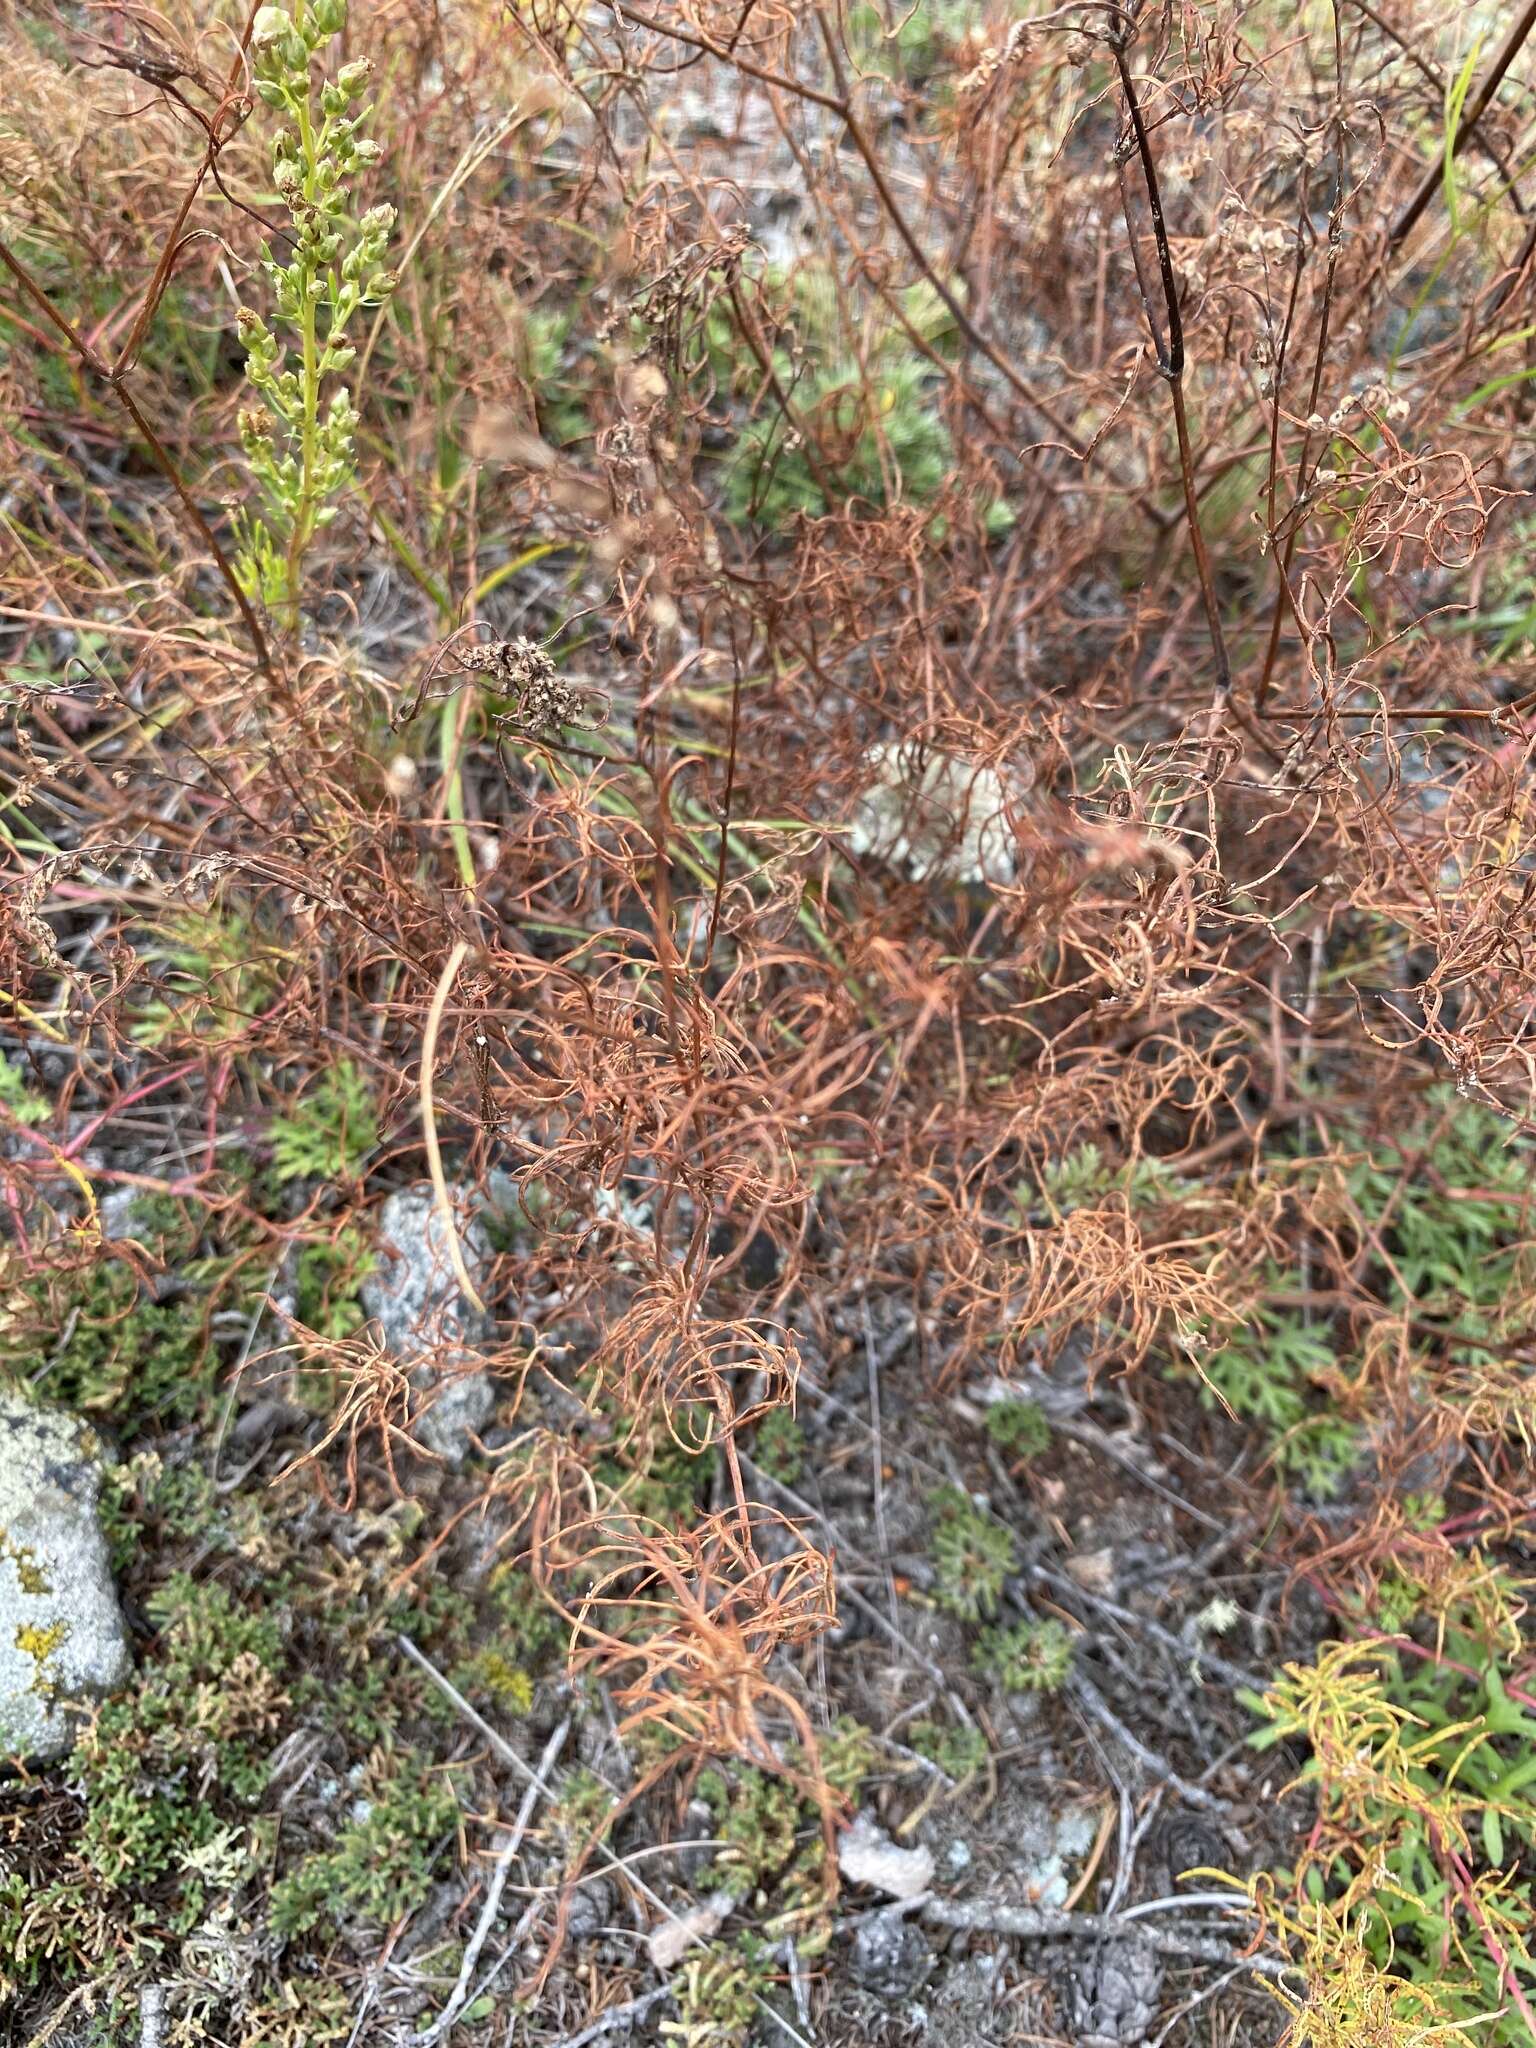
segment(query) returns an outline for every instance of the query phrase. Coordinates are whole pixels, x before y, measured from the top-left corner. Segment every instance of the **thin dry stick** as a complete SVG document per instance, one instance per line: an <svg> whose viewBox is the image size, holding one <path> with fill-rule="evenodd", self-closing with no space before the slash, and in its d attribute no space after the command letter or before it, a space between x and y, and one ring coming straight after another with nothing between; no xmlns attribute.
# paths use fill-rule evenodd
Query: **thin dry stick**
<svg viewBox="0 0 1536 2048"><path fill-rule="evenodd" d="M959 1901L929 1898L921 1905L921 1917L926 1924L959 1931L994 1932L1016 1939L1102 1939L1128 1933L1137 1916L1137 1909L1113 1915L1070 1913L1030 1907L1011 1907L986 1901ZM1231 1963L1231 1947L1216 1940L1138 1929L1139 1937L1161 1952L1192 1960ZM1289 1973L1289 1966L1277 1958L1255 1955L1245 1958L1247 1968L1274 1978ZM1175 1901L1151 1902L1160 1908L1189 1906L1208 1911L1204 1895L1195 1895ZM1221 1898L1218 1903L1226 1909L1251 1912L1246 1901Z"/></svg>
<svg viewBox="0 0 1536 2048"><path fill-rule="evenodd" d="M707 970L712 959L720 926L725 886L733 800L738 769L742 689L742 663L736 623L733 615L728 622L732 661L732 685L730 718L727 743L727 772L719 808L720 832L715 879L704 953L704 965Z"/></svg>
<svg viewBox="0 0 1536 2048"><path fill-rule="evenodd" d="M1082 1674L1075 1672L1068 1681L1068 1689L1081 1706L1111 1732L1139 1762L1165 1782L1187 1803L1203 1810L1218 1814L1223 1812L1222 1802L1202 1787L1184 1780L1165 1759L1139 1740L1114 1713L1096 1687Z"/></svg>
<svg viewBox="0 0 1536 2048"><path fill-rule="evenodd" d="M509 1833L501 1847L480 1916L464 1952L454 1989L438 2019L414 2038L423 2048L442 2037L453 2025L470 2000L470 1987L476 1962L497 1917L512 1861L521 1846L541 1790L540 1780L548 1773L558 1758L572 1725L568 1715L552 1733L538 1761L536 1778L529 1782Z"/></svg>
<svg viewBox="0 0 1536 2048"><path fill-rule="evenodd" d="M864 164L881 207L931 288L936 291L962 334L1008 382L1019 396L1047 423L1060 442L1077 461L1086 464L1094 452L1099 436L1086 445L1057 409L1026 380L1008 354L975 324L944 276L928 256L901 207L879 157L854 111L848 78L825 15L818 10L817 19L842 98L838 109L849 137ZM1117 478L1136 506L1161 532L1168 531L1173 522L1146 494L1121 478ZM1193 518L1194 501L1186 499Z"/></svg>
<svg viewBox="0 0 1536 2048"><path fill-rule="evenodd" d="M1185 2018L1217 1996L1230 1984L1243 1975L1248 1965L1244 1962L1240 1962L1177 2006L1161 2030L1151 2041L1150 2048L1161 2048Z"/></svg>
<svg viewBox="0 0 1536 2048"><path fill-rule="evenodd" d="M1434 92L1443 100L1450 90L1448 80L1417 46L1366 0L1351 0L1351 4L1387 38L1420 73ZM1518 175L1499 144L1480 129L1469 126L1467 132L1508 186L1508 195L1516 212L1523 216L1527 212L1514 183ZM1442 175L1437 170L1436 181Z"/></svg>
<svg viewBox="0 0 1536 2048"><path fill-rule="evenodd" d="M93 1983L88 1977L69 1991L37 2030L28 2036L25 2048L44 2048L64 2029L66 2021L77 2003L85 2003L87 2018L96 2010L98 2003L104 2004L116 1981L116 1973L110 1973L104 1981Z"/></svg>
<svg viewBox="0 0 1536 2048"><path fill-rule="evenodd" d="M1201 1643L1190 1643L1148 1617L1136 1614L1105 1596L1086 1589L1066 1575L1039 1564L1026 1567L1027 1577L1050 1586L1056 1595L1071 1597L1121 1623L1128 1633L1143 1633L1186 1667L1198 1665L1202 1674L1207 1672L1231 1686L1259 1688L1264 1679L1225 1659ZM1021 1596L1017 1603L1023 1611L1032 1612Z"/></svg>
<svg viewBox="0 0 1536 2048"><path fill-rule="evenodd" d="M450 990L470 949L467 941L460 941L456 944L437 982L427 1015L423 1039L420 1085L420 1106L424 1141L436 1204L443 1223L450 1262L464 1295L481 1315L488 1312L468 1272L447 1186L435 1122L433 1071L439 1029Z"/></svg>
<svg viewBox="0 0 1536 2048"><path fill-rule="evenodd" d="M839 1597L862 1613L904 1656L939 1685L957 1718L965 1727L974 1727L974 1719L959 1693L955 1691L943 1666L916 1647L886 1615L851 1584L844 1582L839 1589ZM741 1465L757 1484L765 1486L783 1498L793 1509L824 1529L840 1557L877 1570L877 1561L844 1536L824 1512L773 1474L768 1473L743 1452L739 1454Z"/></svg>
<svg viewBox="0 0 1536 2048"><path fill-rule="evenodd" d="M469 144L437 193L395 267L402 272L406 271L440 212L513 129L527 117L520 103L501 118L484 134ZM357 368L355 383L358 390L367 390L367 374L387 308L381 306L372 321Z"/></svg>
<svg viewBox="0 0 1536 2048"><path fill-rule="evenodd" d="M893 1626L899 1626L896 1589L890 1565L884 1498L884 1460L880 1386L880 1364L877 1354L873 1325L866 1292L862 1301L870 1416L872 1491L874 1521L880 1566L884 1579L889 1615Z"/></svg>
<svg viewBox="0 0 1536 2048"><path fill-rule="evenodd" d="M163 2048L165 2038L167 1986L157 1982L142 1986L139 1995L139 2048Z"/></svg>
<svg viewBox="0 0 1536 2048"><path fill-rule="evenodd" d="M623 2028L629 2028L673 1995L669 1986L665 1985L611 2009L577 2033L565 2036L560 2041L548 2044L548 2048L587 2048L589 2044Z"/></svg>
<svg viewBox="0 0 1536 2048"><path fill-rule="evenodd" d="M136 362L142 341L163 299L181 245L181 232L209 174L218 179L217 160L220 150L242 126L254 101L239 92L259 0L251 0L239 43L226 75L223 100L211 120L203 116L169 83L161 88L203 123L207 139L204 157L184 198L162 248L162 253L138 314L111 370L119 378Z"/></svg>
<svg viewBox="0 0 1536 2048"><path fill-rule="evenodd" d="M828 21L818 12L817 21L839 91L830 95L808 84L753 64L738 52L691 28L657 19L609 0L614 12L625 20L732 64L739 72L764 84L825 108L840 119L870 178L881 207L923 275L971 346L978 350L1049 426L1065 448L1081 461L1089 451L1054 407L1027 381L1005 351L977 326L943 275L927 255L898 202L881 161L852 106L848 77ZM1154 506L1138 494L1135 502L1159 525L1167 523Z"/></svg>
<svg viewBox="0 0 1536 2048"><path fill-rule="evenodd" d="M551 1798L555 1796L543 1775L530 1766L434 1665L411 1639L403 1634L396 1634L396 1647L424 1673L467 1722L486 1740L498 1757L527 1782Z"/></svg>
<svg viewBox="0 0 1536 2048"><path fill-rule="evenodd" d="M1335 74L1334 135L1334 185L1329 214L1327 256L1316 345L1306 411L1308 422L1317 415L1329 341L1331 313L1342 242L1346 192L1343 56L1342 29L1336 0L1332 12ZM1290 584L1290 573L1301 528L1300 519L1293 518L1277 560L1279 579L1265 659L1254 697L1255 710L1263 713L1270 689L1286 608L1299 617ZM1304 252L1301 226L1298 222L1297 260L1284 340L1275 358L1273 406L1271 422L1267 522L1271 548L1276 544L1275 492L1278 472L1278 441L1289 330L1300 282ZM1311 424L1305 430L1297 462L1295 492L1298 507L1305 496L1312 441Z"/></svg>

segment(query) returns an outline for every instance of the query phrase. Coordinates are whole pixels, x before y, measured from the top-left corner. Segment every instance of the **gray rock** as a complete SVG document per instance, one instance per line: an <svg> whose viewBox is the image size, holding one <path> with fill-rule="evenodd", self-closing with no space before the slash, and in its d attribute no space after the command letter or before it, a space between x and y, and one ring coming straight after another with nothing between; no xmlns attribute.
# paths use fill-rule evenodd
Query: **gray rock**
<svg viewBox="0 0 1536 2048"><path fill-rule="evenodd" d="M588 1877L572 1896L566 1926L567 1938L574 1943L592 1939L607 1927L614 1914L615 1897L613 1886L602 1876ZM523 1910L525 1902L509 1896L503 1911L507 1917L514 1917Z"/></svg>
<svg viewBox="0 0 1536 2048"><path fill-rule="evenodd" d="M1145 2040L1156 2022L1164 1971L1158 1955L1147 1942L1132 1937L1105 1943L1101 1949L1074 1959L1066 1987L1067 2013L1078 2048L1134 2048Z"/></svg>
<svg viewBox="0 0 1536 2048"><path fill-rule="evenodd" d="M415 1425L415 1436L424 1448L455 1466L461 1464L472 1448L472 1439L482 1433L494 1412L496 1399L494 1386L488 1374L477 1369L448 1378L436 1377L437 1391L429 1404L422 1407ZM429 1378L423 1384L434 1384Z"/></svg>
<svg viewBox="0 0 1536 2048"><path fill-rule="evenodd" d="M395 1192L384 1204L378 1225L376 1268L363 1279L360 1295L365 1312L377 1322L386 1349L414 1369L414 1382L424 1395L415 1420L415 1435L426 1450L457 1465L494 1412L495 1390L490 1376L475 1366L476 1354L490 1337L490 1323L464 1295L453 1268L444 1221L430 1186ZM465 1266L478 1289L489 1264L490 1250L483 1226L462 1202L455 1211Z"/></svg>
<svg viewBox="0 0 1536 2048"><path fill-rule="evenodd" d="M385 1341L398 1356L437 1351L444 1346L468 1348L484 1340L487 1330L486 1318L464 1297L453 1269L447 1230L430 1184L392 1193L379 1212L376 1243L377 1265L361 1282L364 1309L378 1320ZM478 1285L485 1271L490 1249L482 1227L464 1201L455 1200L455 1219L466 1269Z"/></svg>
<svg viewBox="0 0 1536 2048"><path fill-rule="evenodd" d="M99 1220L102 1237L108 1241L131 1237L135 1234L144 1202L143 1192L134 1186L113 1187L99 1199Z"/></svg>
<svg viewBox="0 0 1536 2048"><path fill-rule="evenodd" d="M919 1927L893 1912L879 1912L869 1917L857 1928L849 1963L851 1978L860 1988L881 1999L896 2003L913 1995L929 1974L934 1959Z"/></svg>
<svg viewBox="0 0 1536 2048"><path fill-rule="evenodd" d="M101 1447L89 1428L62 1410L40 1406L14 1389L0 1387L0 1754L50 1759L67 1753L74 1741L72 1710L123 1686L132 1671L131 1656L98 1517Z"/></svg>

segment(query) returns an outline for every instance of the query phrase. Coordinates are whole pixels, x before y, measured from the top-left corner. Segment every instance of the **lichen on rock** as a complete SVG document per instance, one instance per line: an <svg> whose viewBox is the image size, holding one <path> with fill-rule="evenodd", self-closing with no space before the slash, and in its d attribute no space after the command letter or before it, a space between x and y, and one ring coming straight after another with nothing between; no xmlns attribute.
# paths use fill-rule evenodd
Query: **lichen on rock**
<svg viewBox="0 0 1536 2048"><path fill-rule="evenodd" d="M132 1661L97 1512L103 1453L93 1431L63 1410L40 1405L16 1389L0 1387L0 1755L53 1758L70 1750L78 1710L125 1683Z"/></svg>

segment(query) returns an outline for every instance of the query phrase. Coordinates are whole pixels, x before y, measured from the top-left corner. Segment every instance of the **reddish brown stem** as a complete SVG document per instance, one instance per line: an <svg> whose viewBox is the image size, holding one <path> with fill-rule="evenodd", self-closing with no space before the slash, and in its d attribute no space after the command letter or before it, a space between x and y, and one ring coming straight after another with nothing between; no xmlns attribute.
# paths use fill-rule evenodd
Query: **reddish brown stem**
<svg viewBox="0 0 1536 2048"><path fill-rule="evenodd" d="M1501 1983L1522 2017L1532 2040L1536 2042L1536 2015L1518 1982L1511 1959L1484 1912L1468 1867L1455 1849L1440 1836L1439 1829L1433 1831L1452 1878L1453 1887L1477 1929L1483 1945L1498 1971Z"/></svg>
<svg viewBox="0 0 1536 2048"><path fill-rule="evenodd" d="M1336 0L1333 9L1335 80L1334 134L1334 192L1329 214L1328 248L1317 339L1307 403L1308 422L1316 415L1327 356L1332 306L1342 236L1346 191L1342 29ZM1270 689L1285 613L1289 609L1299 617L1289 580L1301 523L1293 519L1278 559L1279 579L1265 660L1255 693L1255 710L1262 715ZM1310 424L1304 433L1296 471L1296 499L1299 504L1305 491L1312 439ZM1277 449L1285 350L1278 351L1274 367L1273 445ZM1269 537L1272 548L1276 539L1273 489L1276 472L1273 454L1270 472ZM1299 267L1293 287L1292 309L1300 274Z"/></svg>
<svg viewBox="0 0 1536 2048"><path fill-rule="evenodd" d="M1202 528L1183 385L1185 350L1181 308L1153 154L1124 49L1117 43L1111 46L1125 100L1133 139L1143 171L1166 317L1166 335L1159 328L1136 234L1122 158L1120 188L1138 284L1160 371L1169 385L1172 398L1184 498L1200 592L1215 661L1217 688L1223 696L1230 691L1230 668L1208 549Z"/></svg>

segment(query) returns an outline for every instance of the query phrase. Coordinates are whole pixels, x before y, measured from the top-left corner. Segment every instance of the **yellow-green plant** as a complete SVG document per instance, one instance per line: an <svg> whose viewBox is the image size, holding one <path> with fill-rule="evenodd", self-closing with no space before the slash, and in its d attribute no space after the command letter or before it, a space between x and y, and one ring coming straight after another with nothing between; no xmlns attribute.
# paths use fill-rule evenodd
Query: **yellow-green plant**
<svg viewBox="0 0 1536 2048"><path fill-rule="evenodd" d="M356 409L345 385L334 381L356 358L345 332L360 307L383 303L395 285L384 258L395 209L381 204L354 218L349 188L359 172L380 158L379 144L359 136L366 114L360 103L372 71L366 57L347 63L330 79L320 69L324 52L346 21L346 0L293 0L292 7L262 6L251 35L257 93L285 119L273 141L273 182L292 223L279 252L269 243L261 263L273 293L275 319L297 338L297 361L254 308L241 307L237 324L247 352L246 374L262 402L240 412L241 443L261 495L262 509L242 518L237 571L249 595L263 599L287 628L297 624L305 556L317 532L336 516L338 497L354 477Z"/></svg>
<svg viewBox="0 0 1536 2048"><path fill-rule="evenodd" d="M355 1178L378 1140L378 1116L367 1080L354 1062L344 1057L308 1087L288 1111L274 1119L271 1131L273 1177L281 1184L311 1176L330 1180Z"/></svg>
<svg viewBox="0 0 1536 2048"><path fill-rule="evenodd" d="M676 1986L678 2019L661 2021L661 2038L680 2044L680 2048L740 2048L749 2037L761 2003L761 1994L771 1980L766 1960L749 1937L733 1944L717 1942L688 1954Z"/></svg>
<svg viewBox="0 0 1536 2048"><path fill-rule="evenodd" d="M1308 1993L1292 2003L1292 2042L1331 2048L1366 2040L1397 2048L1444 2036L1505 2048L1530 2042L1536 1982L1528 1856L1536 1839L1536 1701L1500 1671L1498 1660L1478 1638L1451 1625L1442 1651L1417 1650L1408 1638L1330 1644L1310 1664L1289 1664L1261 1700L1248 1699L1265 1721L1255 1742L1304 1741L1311 1755L1296 1784L1315 1791L1318 1814L1283 1907L1255 1895L1296 1953Z"/></svg>

